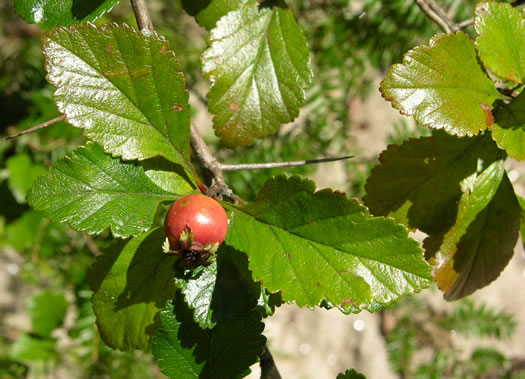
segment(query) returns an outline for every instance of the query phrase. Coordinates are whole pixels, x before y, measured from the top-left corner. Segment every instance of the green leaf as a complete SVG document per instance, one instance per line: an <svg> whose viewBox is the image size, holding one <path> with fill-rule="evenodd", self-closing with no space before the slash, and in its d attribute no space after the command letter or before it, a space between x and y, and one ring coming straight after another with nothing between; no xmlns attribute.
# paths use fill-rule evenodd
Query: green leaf
<svg viewBox="0 0 525 379"><path fill-rule="evenodd" d="M194 309L194 319L201 328L212 328L220 321L232 321L244 317L247 312L255 307L261 294L260 285L252 280L248 267L248 261L246 255L223 245L217 254L217 262L205 267L201 266L194 270L188 270L184 275L180 275L175 279L176 286L180 288L188 305Z"/></svg>
<svg viewBox="0 0 525 379"><path fill-rule="evenodd" d="M238 9L242 4L247 2L249 0L182 0L182 5L186 12L195 17L197 22L208 30L211 30L216 24L218 20L229 12Z"/></svg>
<svg viewBox="0 0 525 379"><path fill-rule="evenodd" d="M145 175L142 167L132 162L125 163L104 153L97 143L90 143L86 146L76 149L71 156L58 161L47 174L37 179L28 195L29 202L35 209L44 211L47 216L57 222L68 222L74 229L92 234L101 234L109 225L115 237L126 237L132 235L138 235L150 228L156 208L161 201L174 200L174 196L158 187Z"/></svg>
<svg viewBox="0 0 525 379"><path fill-rule="evenodd" d="M190 111L184 77L180 71L180 65L166 40L151 31L140 33L125 25L107 24L98 29L90 22L67 29L62 27L46 33L43 38L43 49L46 59L47 78L57 89L53 95L59 110L65 114L69 123L84 130L86 137L100 143L105 151L126 160L151 158L161 156L183 167L190 177L194 172L189 159Z"/></svg>
<svg viewBox="0 0 525 379"><path fill-rule="evenodd" d="M8 185L18 203L24 203L25 201L26 195L36 177L42 174L46 171L44 166L40 164L33 164L29 155L24 153L20 153L11 157L6 160L6 166L9 173L8 180Z"/></svg>
<svg viewBox="0 0 525 379"><path fill-rule="evenodd" d="M193 319L192 312L183 301L182 296L178 295L175 300L175 304L169 303L161 313L162 328L154 339L152 347L153 353L159 360L159 365L163 373L172 378L236 378L245 376L250 371L249 367L256 362L259 356L263 352L266 340L262 333L264 326L258 313L254 311L246 314L244 318L236 321L218 323L216 327L210 330L201 329Z"/></svg>
<svg viewBox="0 0 525 379"><path fill-rule="evenodd" d="M158 157L145 160L140 162L144 169L147 177L160 188L170 193L184 195L194 190L194 188L188 181L183 179L185 174L181 167L161 157Z"/></svg>
<svg viewBox="0 0 525 379"><path fill-rule="evenodd" d="M120 252L119 246L106 252L97 258L89 274L90 287L94 292L92 299L94 312L97 317L97 325L103 340L110 347L121 350L144 349L148 346L160 325L159 316L159 311L163 309L166 301L174 296L176 290L173 283L175 256L162 253L162 247L165 237L162 229L154 229L128 241Z"/></svg>
<svg viewBox="0 0 525 379"><path fill-rule="evenodd" d="M480 57L486 67L490 69L493 73L506 80L518 83L522 83L525 78L525 51L522 49L525 44L525 27L520 11L514 8L510 4L494 2L480 2L476 7L475 29L479 35L476 40L476 47Z"/></svg>
<svg viewBox="0 0 525 379"><path fill-rule="evenodd" d="M58 355L55 349L56 340L52 339L42 339L31 336L27 334L23 334L19 337L18 337L11 347L10 357L14 359L25 361L46 360L50 360Z"/></svg>
<svg viewBox="0 0 525 379"><path fill-rule="evenodd" d="M504 98L483 71L478 62L474 44L466 34L459 32L431 39L429 46L418 46L404 55L403 64L394 64L381 84L381 91L386 100L392 100L392 105L402 113L414 117L417 122L435 129L443 129L449 134L461 136L472 136L492 125L493 119L491 111L494 100Z"/></svg>
<svg viewBox="0 0 525 379"><path fill-rule="evenodd" d="M512 186L505 174L497 187L497 181L489 176L499 176L498 171L502 170L502 163L496 161L493 175L487 169L487 175L481 175L476 179L470 192L464 192L459 204L458 217L456 224L444 235L443 240L435 256L429 261L436 267L434 273L435 279L439 286L444 292L446 300L455 300L468 295L490 283L498 277L512 257L519 234L521 210Z"/></svg>
<svg viewBox="0 0 525 379"><path fill-rule="evenodd" d="M492 135L499 147L506 150L509 156L518 160L525 160L525 92L523 92L509 104L500 104L495 113L495 123L492 127Z"/></svg>
<svg viewBox="0 0 525 379"><path fill-rule="evenodd" d="M305 102L305 88L311 84L312 75L306 42L302 31L295 21L289 8L281 1L268 1L262 4L251 2L221 18L210 34L211 47L202 54L203 73L213 84L208 94L208 109L214 115L214 129L224 143L232 146L249 145L257 138L262 138L275 133L281 124L289 122L298 117L299 109Z"/></svg>
<svg viewBox="0 0 525 379"><path fill-rule="evenodd" d="M521 209L520 228L520 232L522 239L523 243L525 244L525 199L521 197L517 196Z"/></svg>
<svg viewBox="0 0 525 379"><path fill-rule="evenodd" d="M30 297L27 303L28 314L32 323L32 331L42 337L49 337L52 331L62 325L65 317L68 305L67 301L62 293L54 293L49 291L45 291L41 293Z"/></svg>
<svg viewBox="0 0 525 379"><path fill-rule="evenodd" d="M354 369L350 369L348 370L347 370L343 373L339 373L336 378L337 379L366 379L366 376L360 373L359 373Z"/></svg>
<svg viewBox="0 0 525 379"><path fill-rule="evenodd" d="M371 309L379 304L386 305L396 300L401 296L415 293L429 285L431 276L429 268L416 241L409 238L405 228L388 219L371 217L366 208L341 193L328 190L315 191L315 183L295 177L278 176L267 181L260 191L256 202L239 208L231 206L233 212L226 241L228 245L246 253L255 279L271 292L281 291L283 301L294 301L300 306L316 306L324 299L343 308Z"/></svg>
<svg viewBox="0 0 525 379"><path fill-rule="evenodd" d="M6 238L9 244L19 252L23 252L25 250L29 250L34 246L39 235L38 231L41 229L41 225L44 219L43 213L34 210L30 210L23 213L21 217L15 221L7 225L6 230Z"/></svg>
<svg viewBox="0 0 525 379"><path fill-rule="evenodd" d="M36 23L41 27L47 29L60 26L68 26L86 21L94 21L105 13L109 12L120 0L99 0L95 1L91 0L15 0L15 9L18 14L23 17L26 22L30 23Z"/></svg>
<svg viewBox="0 0 525 379"><path fill-rule="evenodd" d="M462 194L461 183L465 178L482 171L494 161L502 158L502 153L488 135L471 138L458 138L439 133L434 136L408 140L401 145L390 145L379 157L380 164L374 167L365 187L366 193L364 201L373 215L390 217L412 229L417 228L428 234L444 232L456 222L457 203Z"/></svg>

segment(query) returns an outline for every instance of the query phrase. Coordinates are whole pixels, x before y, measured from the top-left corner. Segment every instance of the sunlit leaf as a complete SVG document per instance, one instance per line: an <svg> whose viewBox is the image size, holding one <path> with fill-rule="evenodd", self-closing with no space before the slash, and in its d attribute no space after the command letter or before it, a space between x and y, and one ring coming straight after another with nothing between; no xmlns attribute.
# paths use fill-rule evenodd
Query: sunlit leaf
<svg viewBox="0 0 525 379"><path fill-rule="evenodd" d="M110 11L121 0L24 0L15 0L15 10L20 15L29 23L36 23L40 26L47 29L60 26L68 26L86 21L94 21L102 15Z"/></svg>
<svg viewBox="0 0 525 379"><path fill-rule="evenodd" d="M47 78L57 89L53 95L59 110L65 114L69 123L82 128L87 137L101 144L105 151L126 160L135 159L141 160L161 156L183 167L191 178L194 172L189 161L190 111L184 77L180 70L180 65L166 40L151 31L140 33L125 25L107 24L98 29L89 22L69 28L57 28L45 34L43 40L43 50L46 57Z"/></svg>
<svg viewBox="0 0 525 379"><path fill-rule="evenodd" d="M525 160L525 93L523 92L509 104L501 104L498 108L495 117L495 123L492 128L492 136L500 148L505 149L509 156L518 160Z"/></svg>
<svg viewBox="0 0 525 379"><path fill-rule="evenodd" d="M392 105L402 113L414 117L417 122L435 129L443 129L449 134L461 136L472 136L492 125L493 119L491 111L493 102L504 97L499 93L493 83L486 75L478 63L473 41L463 32L432 38L428 46L421 45L406 53L402 64L394 64L381 84L381 90L385 98L392 101Z"/></svg>
<svg viewBox="0 0 525 379"><path fill-rule="evenodd" d="M204 75L214 83L208 94L208 109L214 115L214 127L216 132L226 144L235 146L252 144L256 138L262 138L275 133L279 128L280 124L290 122L298 116L300 107L305 103L305 88L310 85L312 75L306 42L302 31L295 21L289 8L281 1L262 2L249 2L239 9L231 12L219 20L210 35L210 48L204 52L202 59Z"/></svg>
<svg viewBox="0 0 525 379"><path fill-rule="evenodd" d="M158 187L145 175L142 167L134 163L125 163L104 153L98 144L90 143L85 147L80 147L67 157L57 162L46 175L39 177L35 182L28 195L29 202L35 209L44 211L47 216L58 222L68 222L73 228L92 234L100 234L109 226L115 236L122 237L139 234L149 229L153 221L153 217L158 204L163 201L174 200L174 196Z"/></svg>
<svg viewBox="0 0 525 379"><path fill-rule="evenodd" d="M271 292L281 291L283 300L294 301L300 306L318 306L323 299L347 309L352 308L357 311L391 303L403 295L414 294L430 284L430 270L416 241L409 238L405 228L388 219L371 217L366 208L341 193L324 190L316 192L314 182L294 177L278 176L266 182L259 192L257 201L240 208L232 207L233 212L226 244L246 253L255 279Z"/></svg>
<svg viewBox="0 0 525 379"><path fill-rule="evenodd" d="M525 27L522 16L519 10L506 3L496 2L481 2L476 7L475 29L479 35L476 39L476 46L482 61L493 73L507 80L519 83L523 83L525 76L525 52L523 48L525 44Z"/></svg>

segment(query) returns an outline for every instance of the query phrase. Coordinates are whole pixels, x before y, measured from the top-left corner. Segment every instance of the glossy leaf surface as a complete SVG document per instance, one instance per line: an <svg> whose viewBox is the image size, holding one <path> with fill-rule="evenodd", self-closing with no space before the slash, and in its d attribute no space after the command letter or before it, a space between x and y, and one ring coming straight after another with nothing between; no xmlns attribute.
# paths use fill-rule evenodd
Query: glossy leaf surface
<svg viewBox="0 0 525 379"><path fill-rule="evenodd" d="M89 280L90 286L94 293L91 299L100 334L105 343L112 348L121 350L146 349L160 325L159 316L159 311L163 309L166 301L174 296L175 290L173 282L175 257L162 252L162 247L165 237L162 229L155 229L137 237L113 247L97 258L89 274Z"/></svg>
<svg viewBox="0 0 525 379"><path fill-rule="evenodd" d="M87 137L101 144L105 151L126 160L137 159L141 160L161 156L183 167L190 177L194 174L189 159L190 112L184 78L179 63L166 40L152 32L140 33L125 25L108 24L98 29L89 23L67 28L61 27L47 33L43 39L43 50L46 57L47 78L57 89L53 95L59 110L65 114L69 123L82 128Z"/></svg>
<svg viewBox="0 0 525 379"><path fill-rule="evenodd" d="M248 267L248 261L246 255L223 245L217 253L217 261L208 266L201 266L176 277L175 282L180 289L185 298L185 302L194 310L194 320L203 328L212 328L220 321L231 321L242 318L249 310L254 309L261 294L260 285L252 280Z"/></svg>
<svg viewBox="0 0 525 379"><path fill-rule="evenodd" d="M18 14L23 17L26 22L38 24L42 28L49 29L60 26L68 26L81 23L85 21L93 21L105 13L109 12L120 0L15 0L15 9Z"/></svg>
<svg viewBox="0 0 525 379"><path fill-rule="evenodd" d="M281 291L283 300L294 301L300 306L317 306L324 299L345 309L376 309L377 304L389 304L403 295L412 294L429 285L430 270L416 241L409 238L405 228L388 219L371 217L367 210L343 194L326 190L315 192L315 183L296 177L279 176L267 181L259 192L257 201L240 208L234 208L226 243L248 255L254 278L271 292Z"/></svg>
<svg viewBox="0 0 525 379"><path fill-rule="evenodd" d="M249 367L256 362L263 350L267 339L261 334L264 327L259 314L255 311L248 313L241 319L234 322L226 322L220 323L212 330L202 329L193 319L192 311L184 302L181 295L177 295L175 304L169 303L161 313L162 328L154 339L152 347L153 353L159 360L159 365L163 373L172 378L186 379L199 377L204 379L219 378L234 378L243 377L250 372Z"/></svg>
<svg viewBox="0 0 525 379"><path fill-rule="evenodd" d="M520 11L514 8L509 4L498 2L481 2L476 7L475 29L479 35L476 39L476 46L482 61L493 73L504 79L518 83L523 83L525 76L525 51L523 47L525 44L525 27Z"/></svg>
<svg viewBox="0 0 525 379"><path fill-rule="evenodd" d="M458 33L431 38L429 46L421 45L406 53L402 64L394 64L381 84L381 91L385 99L392 101L392 105L402 113L414 117L417 122L435 129L443 129L449 134L460 136L472 136L492 125L493 119L491 111L493 102L503 97L483 71L478 62L474 44L466 34L459 32Z"/></svg>
<svg viewBox="0 0 525 379"><path fill-rule="evenodd" d="M509 104L501 104L497 111L495 118L496 123L493 125L492 136L500 148L505 149L509 156L518 160L525 160L525 95L523 92Z"/></svg>
<svg viewBox="0 0 525 379"><path fill-rule="evenodd" d="M391 145L379 157L380 164L374 167L365 187L366 193L364 201L373 215L393 217L399 222L412 229L417 228L428 234L443 232L455 223L457 212L457 203L461 196L461 181L483 169L492 162L502 157L502 153L488 135L471 138L458 139L440 132L438 135L405 141L402 145Z"/></svg>
<svg viewBox="0 0 525 379"><path fill-rule="evenodd" d="M174 196L158 187L145 175L142 167L135 163L125 163L104 153L101 147L95 143L90 143L86 146L76 149L71 155L57 162L46 175L39 177L35 182L28 195L29 204L36 209L44 211L46 215L56 222L68 222L74 229L92 234L99 234L109 227L115 237L125 237L140 234L151 226L156 208L161 201L174 200Z"/></svg>
<svg viewBox="0 0 525 379"><path fill-rule="evenodd" d="M295 21L291 12L282 1L261 3L249 2L239 9L229 13L220 20L210 34L210 48L203 53L202 59L204 75L213 83L208 95L208 109L214 116L214 127L217 135L227 144L232 146L249 145L257 138L262 138L275 133L281 124L289 122L298 116L300 107L305 103L305 88L310 85L312 76L306 42L302 31Z"/></svg>

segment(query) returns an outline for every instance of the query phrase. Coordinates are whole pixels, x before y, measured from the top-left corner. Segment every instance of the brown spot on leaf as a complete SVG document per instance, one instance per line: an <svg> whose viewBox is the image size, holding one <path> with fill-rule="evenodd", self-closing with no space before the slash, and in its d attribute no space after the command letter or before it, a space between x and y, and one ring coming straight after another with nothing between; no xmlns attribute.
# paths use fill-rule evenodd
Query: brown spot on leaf
<svg viewBox="0 0 525 379"><path fill-rule="evenodd" d="M108 54L112 54L112 50L113 46L110 44L108 44L106 48L106 50Z"/></svg>
<svg viewBox="0 0 525 379"><path fill-rule="evenodd" d="M491 111L490 106L486 104L480 103L480 106L484 112L485 118L485 122L487 127L491 127L494 122L494 117Z"/></svg>
<svg viewBox="0 0 525 379"><path fill-rule="evenodd" d="M344 300L340 303L341 308L342 307L346 306L344 305L352 304L353 300L352 298L348 298Z"/></svg>
<svg viewBox="0 0 525 379"><path fill-rule="evenodd" d="M159 50L164 53L165 52L168 50L168 46L166 45L162 45L161 49Z"/></svg>
<svg viewBox="0 0 525 379"><path fill-rule="evenodd" d="M290 260L290 254L288 251L286 254L288 260Z"/></svg>
<svg viewBox="0 0 525 379"><path fill-rule="evenodd" d="M172 110L177 110L175 111L182 112L184 109L184 107L180 105L176 104L173 104L171 107Z"/></svg>
<svg viewBox="0 0 525 379"><path fill-rule="evenodd" d="M229 104L228 102L228 106L231 111L231 112L236 113L240 110L240 105L238 103L234 102L230 102Z"/></svg>
<svg viewBox="0 0 525 379"><path fill-rule="evenodd" d="M316 282L316 286L319 287L320 287L320 283L318 282Z"/></svg>

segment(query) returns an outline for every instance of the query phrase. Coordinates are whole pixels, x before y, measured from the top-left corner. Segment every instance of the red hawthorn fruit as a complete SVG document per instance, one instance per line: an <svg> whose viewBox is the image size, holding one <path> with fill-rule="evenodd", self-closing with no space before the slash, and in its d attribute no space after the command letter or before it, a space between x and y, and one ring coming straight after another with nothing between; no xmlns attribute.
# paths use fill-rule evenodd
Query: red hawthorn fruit
<svg viewBox="0 0 525 379"><path fill-rule="evenodd" d="M199 253L201 257L213 256L219 245L223 242L227 232L228 224L228 220L227 215L223 207L215 200L207 196L200 194L191 194L180 199L172 205L167 214L165 219L164 226L165 234L169 242L170 248L178 255L183 255L186 260L190 259L195 260L196 253Z"/></svg>

